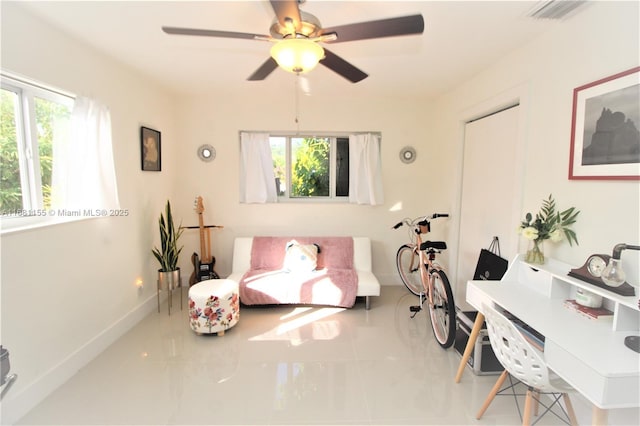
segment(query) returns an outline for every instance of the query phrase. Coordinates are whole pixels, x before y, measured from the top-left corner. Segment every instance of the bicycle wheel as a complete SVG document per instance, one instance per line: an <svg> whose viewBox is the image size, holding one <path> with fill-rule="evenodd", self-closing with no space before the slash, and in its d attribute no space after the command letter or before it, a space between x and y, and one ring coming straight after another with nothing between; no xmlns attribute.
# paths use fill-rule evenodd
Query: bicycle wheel
<svg viewBox="0 0 640 426"><path fill-rule="evenodd" d="M449 281L444 271L434 269L430 271L433 287L433 305L428 303L432 328L437 341L444 349L449 347L454 343L456 326L455 319L455 305L453 295Z"/></svg>
<svg viewBox="0 0 640 426"><path fill-rule="evenodd" d="M397 250L396 261L397 269L403 283L410 292L416 295L424 292L420 274L420 270L419 266L420 262L419 254L415 251L413 246L407 245L403 245Z"/></svg>

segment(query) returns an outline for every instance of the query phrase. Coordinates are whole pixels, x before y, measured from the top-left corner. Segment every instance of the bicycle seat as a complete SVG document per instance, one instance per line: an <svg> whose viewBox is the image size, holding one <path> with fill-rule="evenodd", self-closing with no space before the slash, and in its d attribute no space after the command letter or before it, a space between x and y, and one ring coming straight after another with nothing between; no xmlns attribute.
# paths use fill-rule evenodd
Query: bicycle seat
<svg viewBox="0 0 640 426"><path fill-rule="evenodd" d="M432 248L438 250L444 250L447 248L446 243L445 241L424 241L420 246L420 250L426 250Z"/></svg>

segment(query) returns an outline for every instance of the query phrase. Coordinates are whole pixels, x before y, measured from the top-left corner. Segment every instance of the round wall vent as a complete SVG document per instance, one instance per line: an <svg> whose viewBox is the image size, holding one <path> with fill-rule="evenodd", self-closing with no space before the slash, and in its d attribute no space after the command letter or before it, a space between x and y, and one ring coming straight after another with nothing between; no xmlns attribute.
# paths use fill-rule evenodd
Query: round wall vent
<svg viewBox="0 0 640 426"><path fill-rule="evenodd" d="M415 159L417 154L414 148L409 146L406 146L400 150L400 158L403 163L407 164L411 163L416 160Z"/></svg>
<svg viewBox="0 0 640 426"><path fill-rule="evenodd" d="M197 151L198 156L202 161L209 162L214 160L216 156L216 151L214 147L208 144L204 144L199 147Z"/></svg>

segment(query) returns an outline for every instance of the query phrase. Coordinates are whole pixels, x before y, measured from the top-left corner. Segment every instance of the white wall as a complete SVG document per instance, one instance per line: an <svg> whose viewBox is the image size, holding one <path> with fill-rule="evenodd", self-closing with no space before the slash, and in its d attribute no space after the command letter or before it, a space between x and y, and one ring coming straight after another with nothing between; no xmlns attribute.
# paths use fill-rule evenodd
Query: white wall
<svg viewBox="0 0 640 426"><path fill-rule="evenodd" d="M97 98L110 107L113 129L114 153L121 206L131 212L128 217L94 219L2 235L1 239L2 343L10 352L12 372L18 373L19 378L3 400L2 423L6 424L20 416L147 313L156 309L155 280L157 266L149 251L157 239L156 221L165 201L174 192L177 170L173 105L163 90L137 75L25 13L13 3L2 2L2 68L76 94ZM140 124L162 131L163 149L163 172L140 172L139 134ZM134 284L139 277L145 283L140 292Z"/></svg>
<svg viewBox="0 0 640 426"><path fill-rule="evenodd" d="M442 143L429 137L432 116L422 102L394 99L326 99L321 96L303 97L300 103L300 130L363 131L381 131L385 204L376 207L341 203L316 203L240 204L238 192L239 160L239 130L295 130L294 112L290 106L295 93L286 91L276 105L272 98L259 95L261 91L257 88L248 96L232 96L222 93L215 93L197 98L183 99L177 109L177 123L180 129L182 148L180 154L181 172L178 177L178 192L175 197L176 207L186 224L197 224L197 217L193 209L193 201L197 195L203 196L205 207L204 220L206 224L222 225L225 229L213 231L212 250L217 259L216 271L225 276L230 273L233 238L237 236L264 235L352 235L369 236L373 243L373 271L384 284L399 283L395 266L395 250L408 239L404 229L395 231L390 228L405 216L416 216L437 211L450 212L452 206L438 190L438 174L433 175L436 185L432 193L420 187L420 179L426 168L436 165ZM217 149L217 157L213 162L203 163L196 157L196 149L202 143L210 143ZM418 156L414 163L407 165L399 160L399 150L406 145L417 146ZM189 255L199 247L198 231L185 232L185 251ZM433 227L444 235L447 223ZM188 256L182 256L183 268L190 268Z"/></svg>
<svg viewBox="0 0 640 426"><path fill-rule="evenodd" d="M381 131L385 203L376 207L326 203L310 204L241 205L238 201L238 131L243 130L294 130L293 92L285 89L280 100L261 96L259 86L251 93L206 93L199 97L173 99L168 92L22 12L17 5L5 2L2 6L2 67L75 93L96 97L111 107L117 172L122 206L132 213L126 218L92 220L2 236L2 344L10 350L12 367L21 377L3 402L3 424L22 414L140 316L155 309L155 264L149 250L157 239L156 220L166 198L171 198L176 217L186 224L197 224L192 200L198 195L205 197L205 222L225 226L214 232L213 253L218 258L217 271L224 275L230 272L232 243L234 236L265 234L365 235L373 239L373 269L383 284L396 284L395 251L406 239L404 232L389 229L402 217L450 211L452 219L435 223L433 239L446 238L452 248L443 261L454 271L463 136L461 123L471 111L500 102L506 94L522 96L526 110L522 138L526 144L523 212L539 209L541 200L552 191L561 207L576 206L582 211L576 228L581 246L548 246L548 254L577 265L591 252L609 252L617 242L638 243L639 192L638 182L567 181L572 88L638 65L638 2L611 5L607 2L595 4L538 40L519 49L452 92L434 101L397 99L327 99L318 94L300 99L301 130ZM163 172L157 173L139 171L139 125L162 130ZM190 271L189 253L198 249L197 232L186 232L181 267ZM216 161L203 164L196 156L196 147L208 142L217 149ZM405 145L415 146L418 160L408 166L399 161L398 152ZM638 283L637 258L628 271L633 282ZM141 276L146 285L140 294L133 282ZM601 201L605 198L624 208L611 209ZM458 301L463 301L463 288L457 288ZM418 184L431 181L429 191Z"/></svg>
<svg viewBox="0 0 640 426"><path fill-rule="evenodd" d="M640 240L639 220L640 214L640 194L638 181L582 181L568 180L568 171L573 89L585 84L637 66L640 62L638 2L594 2L577 15L557 25L552 31L505 57L489 69L437 100L438 109L442 114L438 121L437 133L441 139L460 147L463 139L463 123L468 112L499 105L506 99L519 96L522 101L524 151L522 167L525 175L520 220L528 212L537 213L543 200L552 192L559 208L575 207L581 211L575 229L580 245L571 247L568 243L546 244L546 254L573 265L581 265L591 253L610 254L616 243L638 244ZM637 285L639 281L638 252L624 251L623 256L629 281ZM459 177L448 181L442 189L454 195L459 189ZM464 301L464 277L458 277L456 293L458 303ZM448 159L454 167L461 157L459 152ZM524 239L519 246L521 252L527 248ZM453 233L449 240L457 241L458 236ZM514 232L519 222L513 221Z"/></svg>
<svg viewBox="0 0 640 426"><path fill-rule="evenodd" d="M573 88L638 65L638 27L637 2L597 2L574 17L558 23L551 32L514 52L458 88L434 101L393 99L327 99L317 94L300 98L300 130L382 131L383 166L385 205L376 207L324 203L314 204L243 205L238 202L238 131L243 130L295 130L294 92L285 89L281 97L261 96L260 85L253 86L252 92L239 94L211 93L201 97L181 99L177 120L183 148L180 152L182 169L177 197L182 215L188 223L196 223L196 217L191 208L195 196L202 195L205 201L205 222L223 225L225 229L214 232L213 252L217 259L217 271L223 275L229 273L233 237L239 235L270 234L360 234L373 238L373 270L383 284L398 284L394 260L396 248L407 238L403 230L393 231L388 228L402 217L441 212L452 212L452 219L434 222L432 239L446 238L451 249L442 259L452 272L457 261L459 192L462 162L463 122L473 116L518 99L522 102L520 148L524 178L523 200L515 200L520 208L513 217L513 232L527 211L537 212L543 199L553 192L560 208L575 206L582 211L575 227L581 245L572 247L565 243L557 245L547 244L547 254L575 265L581 264L591 252L610 253L616 242L638 243L638 182L569 181L567 177ZM208 142L218 149L218 157L213 163L203 163L196 158L196 147ZM418 151L417 161L408 166L399 161L398 152L404 145L413 145ZM601 200L592 201L592 193L606 194L607 199L626 207L613 213ZM630 258L630 279L638 281L635 252L624 252L625 259ZM186 252L191 252L199 246L196 231L185 237ZM460 302L464 301L464 282L470 277L453 277ZM418 187L422 181L432 183L429 190ZM184 267L189 268L188 256L184 256ZM392 211L397 204L403 207L398 211Z"/></svg>

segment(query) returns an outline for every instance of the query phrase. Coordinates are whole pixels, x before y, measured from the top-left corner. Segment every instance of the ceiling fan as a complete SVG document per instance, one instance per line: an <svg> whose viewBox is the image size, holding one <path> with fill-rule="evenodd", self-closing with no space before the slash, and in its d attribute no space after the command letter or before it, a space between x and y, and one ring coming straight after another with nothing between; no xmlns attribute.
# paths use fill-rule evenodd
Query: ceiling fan
<svg viewBox="0 0 640 426"><path fill-rule="evenodd" d="M353 83L359 82L369 75L332 52L321 47L319 43L334 43L415 34L421 34L424 30L424 20L421 14L349 24L327 28L323 28L317 18L311 14L300 10L298 5L305 0L269 0L276 16L270 28L270 35L224 31L163 26L162 30L168 34L230 38L268 41L275 43L271 50L271 56L247 79L251 81L263 80L279 66L288 71L298 74L307 72L320 63Z"/></svg>

